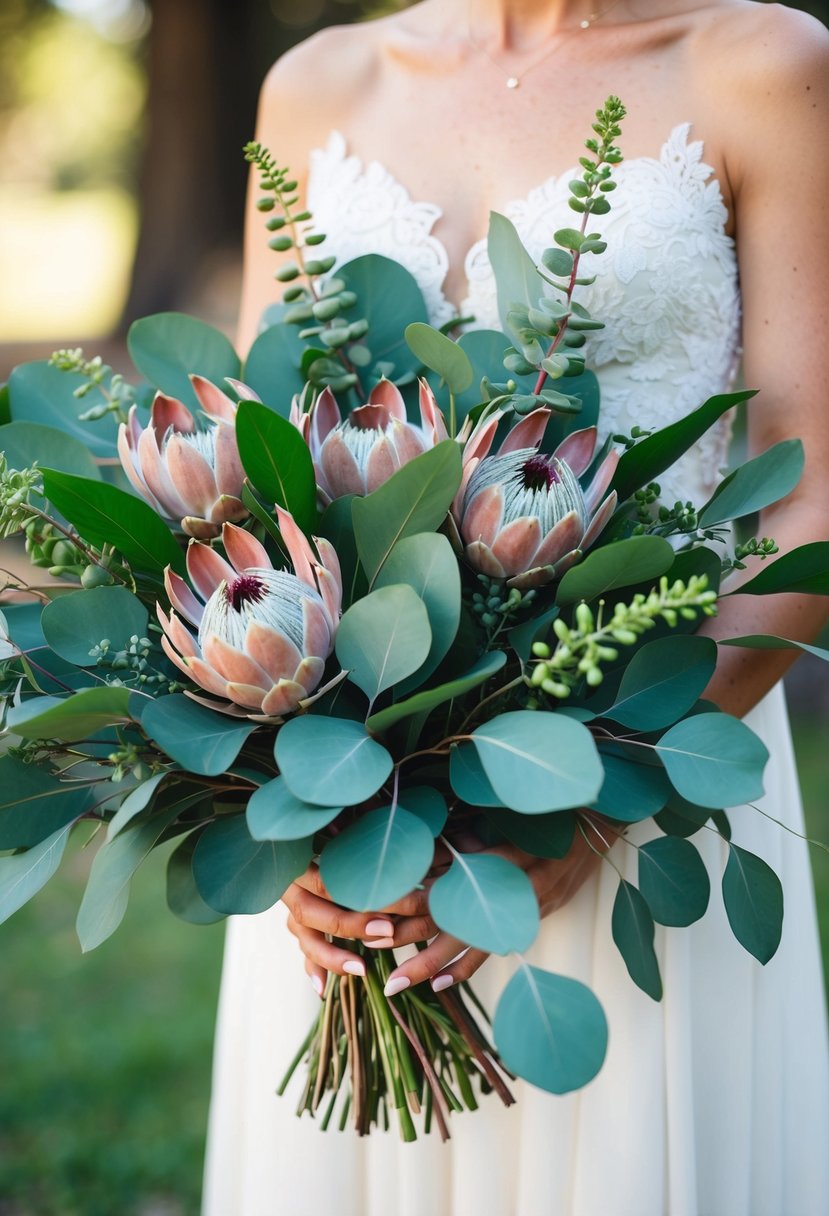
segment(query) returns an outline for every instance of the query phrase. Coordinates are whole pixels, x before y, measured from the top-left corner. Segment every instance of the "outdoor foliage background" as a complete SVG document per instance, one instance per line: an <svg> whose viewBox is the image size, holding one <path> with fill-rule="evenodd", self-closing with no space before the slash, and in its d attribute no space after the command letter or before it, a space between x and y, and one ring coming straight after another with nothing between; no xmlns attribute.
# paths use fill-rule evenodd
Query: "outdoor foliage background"
<svg viewBox="0 0 829 1216"><path fill-rule="evenodd" d="M245 167L239 149L252 134L258 85L277 54L324 24L358 19L405 3L361 0L118 0L1 0L0 22L0 382L17 361L44 356L56 347L82 344L122 371L127 366L122 336L129 321L150 311L181 307L233 332L237 304ZM0 930L0 1005L4 1027L0 1048L0 1216L197 1216L213 1029L223 936L222 926L193 929L166 912L161 857L138 876L125 922L113 939L82 957L72 926L93 847L74 851L57 880ZM804 660L788 682L809 834L829 840L829 787L825 740L829 715L829 688L818 661ZM812 849L825 961L829 964L829 856ZM826 22L827 4L800 4Z"/></svg>

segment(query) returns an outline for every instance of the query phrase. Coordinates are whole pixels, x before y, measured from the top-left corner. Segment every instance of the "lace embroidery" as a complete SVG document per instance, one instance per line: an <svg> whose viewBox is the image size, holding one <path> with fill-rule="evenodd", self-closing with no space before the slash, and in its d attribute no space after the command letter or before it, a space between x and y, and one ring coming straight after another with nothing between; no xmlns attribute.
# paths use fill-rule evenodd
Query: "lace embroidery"
<svg viewBox="0 0 829 1216"><path fill-rule="evenodd" d="M725 232L727 213L718 184L704 160L702 141L689 141L690 123L674 128L658 156L626 160L617 170L612 212L601 221L609 249L599 258L585 260L585 270L598 276L589 290L590 310L606 322L606 328L590 336L590 360L600 378L602 394L601 429L604 434L629 431L633 424L655 429L679 418L730 384L738 354L740 311L736 258L732 239ZM443 212L434 204L413 201L405 188L377 161L366 164L348 153L344 137L334 131L325 147L312 152L308 202L340 263L372 251L396 259L410 271L420 284L433 323L440 326L457 313L442 291L449 261L444 247L431 231ZM539 257L556 227L572 223L567 186L577 169L547 179L526 196L503 207L532 257ZM703 502L716 484L726 462L731 420L725 418L660 479L665 501L690 497ZM460 308L482 328L500 328L493 276L484 238L473 245L464 261L469 293Z"/></svg>

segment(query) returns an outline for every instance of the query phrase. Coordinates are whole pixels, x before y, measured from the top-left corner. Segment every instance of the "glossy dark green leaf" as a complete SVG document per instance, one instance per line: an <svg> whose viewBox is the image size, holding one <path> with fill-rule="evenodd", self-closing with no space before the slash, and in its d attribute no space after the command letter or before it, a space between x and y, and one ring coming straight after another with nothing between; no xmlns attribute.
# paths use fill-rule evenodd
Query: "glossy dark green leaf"
<svg viewBox="0 0 829 1216"><path fill-rule="evenodd" d="M353 604L342 617L336 634L336 656L351 681L361 688L372 705L377 696L417 670L426 660L433 642L426 606L409 584L396 584L378 589Z"/></svg>
<svg viewBox="0 0 829 1216"><path fill-rule="evenodd" d="M258 787L249 799L246 810L247 823L250 834L255 840L297 840L309 838L336 818L343 808L338 806L326 807L305 803L293 795L282 777L278 777Z"/></svg>
<svg viewBox="0 0 829 1216"><path fill-rule="evenodd" d="M509 1070L547 1092L561 1094L580 1089L596 1076L603 1064L607 1047L608 1028L603 1009L591 990L578 981L522 963L502 994L496 1009L493 1026L495 1044L504 1063Z"/></svg>
<svg viewBox="0 0 829 1216"><path fill-rule="evenodd" d="M250 836L244 815L221 816L208 825L201 834L195 846L192 861L194 879L199 893L209 907L224 914L256 914L273 906L291 883L307 868L313 853L311 840L276 842L257 842Z"/></svg>
<svg viewBox="0 0 829 1216"><path fill-rule="evenodd" d="M516 811L535 814L590 805L598 795L604 776L601 761L590 733L584 725L562 715L541 712L517 711L499 715L474 730L472 738L487 777L502 804Z"/></svg>
<svg viewBox="0 0 829 1216"><path fill-rule="evenodd" d="M621 880L612 912L612 937L622 956L628 971L635 984L656 1001L662 1000L662 985L658 963L653 945L654 937L654 921L645 899L637 888L629 882Z"/></svg>
<svg viewBox="0 0 829 1216"><path fill-rule="evenodd" d="M406 700L398 702L372 715L367 722L369 729L379 733L385 731L398 721L417 714L429 712L438 705L462 696L484 683L503 668L506 658L504 652L492 651L485 655L467 672L453 680L415 694Z"/></svg>
<svg viewBox="0 0 829 1216"><path fill-rule="evenodd" d="M630 823L645 820L660 811L666 804L673 791L663 767L634 762L629 756L622 756L602 751L601 758L604 770L604 779L598 796L592 804L593 809L610 818Z"/></svg>
<svg viewBox="0 0 829 1216"><path fill-rule="evenodd" d="M815 541L801 546L778 557L747 582L722 594L773 594L784 592L829 595L829 541Z"/></svg>
<svg viewBox="0 0 829 1216"><path fill-rule="evenodd" d="M58 869L72 825L67 825L57 830L51 835L26 851L0 858L0 924L6 920L36 894L54 874Z"/></svg>
<svg viewBox="0 0 829 1216"><path fill-rule="evenodd" d="M113 457L116 451L117 423L112 413L95 422L79 422L79 415L87 411L93 402L93 397L76 398L73 393L86 382L79 374L61 371L44 360L22 364L13 370L8 383L11 419L15 423L33 423L57 429L88 449L94 456ZM47 464L46 460L38 460L41 465Z"/></svg>
<svg viewBox="0 0 829 1216"><path fill-rule="evenodd" d="M236 433L240 457L245 471L257 492L268 502L277 504L290 512L299 526L308 534L315 530L317 518L315 473L309 449L296 427L266 406L254 401L242 401L236 414Z"/></svg>
<svg viewBox="0 0 829 1216"><path fill-rule="evenodd" d="M710 882L705 865L698 851L690 841L674 836L662 836L641 845L638 855L639 888L654 919L661 924L671 926L687 926L701 918L706 911L710 894Z"/></svg>
<svg viewBox="0 0 829 1216"><path fill-rule="evenodd" d="M291 719L282 726L277 735L275 754L280 771L292 793L301 800L318 806L349 806L359 804L377 792L391 773L393 763L390 753L372 737L361 723L345 719L308 714Z"/></svg>
<svg viewBox="0 0 829 1216"><path fill-rule="evenodd" d="M431 631L431 643L427 658L411 676L396 683L395 695L398 699L425 682L448 652L457 634L461 607L461 583L458 561L447 538L442 534L426 532L405 538L396 545L374 583L376 589L395 584L409 584L425 605Z"/></svg>
<svg viewBox="0 0 829 1216"><path fill-rule="evenodd" d="M361 563L371 583L375 579L398 542L407 537L422 532L435 532L443 522L460 484L462 467L460 447L453 440L446 440L406 464L385 483L365 498L356 498L352 506L355 536Z"/></svg>
<svg viewBox="0 0 829 1216"><path fill-rule="evenodd" d="M829 661L829 650L802 642L790 640L771 635L747 635L747 636L725 639L718 639L718 645L724 645L757 649L796 649L810 654L824 661Z"/></svg>
<svg viewBox="0 0 829 1216"><path fill-rule="evenodd" d="M669 570L674 560L674 552L668 541L661 537L645 535L617 541L592 551L580 562L565 573L559 585L556 597L557 605L567 605L595 599L617 589L655 580Z"/></svg>
<svg viewBox="0 0 829 1216"><path fill-rule="evenodd" d="M759 456L737 467L722 481L699 515L699 525L704 528L727 522L761 510L786 496L799 482L804 466L803 443L798 439L790 439L778 443Z"/></svg>
<svg viewBox="0 0 829 1216"><path fill-rule="evenodd" d="M494 790L486 774L474 744L466 742L452 746L450 756L450 781L453 791L467 804L474 807L497 807L502 805L499 796Z"/></svg>
<svg viewBox="0 0 829 1216"><path fill-rule="evenodd" d="M433 859L434 841L429 827L422 819L399 806L387 806L365 813L324 845L319 860L320 872L327 890L336 903L360 911L381 910L409 893L422 881Z"/></svg>
<svg viewBox="0 0 829 1216"><path fill-rule="evenodd" d="M429 892L429 907L432 917L439 928L474 948L500 955L527 949L535 939L540 923L539 907L532 883L525 872L512 863L497 855L480 853L476 854L457 854L447 872L435 881Z"/></svg>
<svg viewBox="0 0 829 1216"><path fill-rule="evenodd" d="M155 743L184 769L197 774L211 776L221 775L233 764L243 744L255 728L255 724L218 713L198 704L183 694L173 694L151 701L142 712L141 723L146 733Z"/></svg>
<svg viewBox="0 0 829 1216"><path fill-rule="evenodd" d="M72 664L91 667L96 666L96 660L89 652L104 640L109 640L111 653L125 649L133 636L143 638L147 636L149 615L143 604L124 587L112 586L79 591L57 597L44 606L41 620L44 636L52 650Z"/></svg>
<svg viewBox="0 0 829 1216"><path fill-rule="evenodd" d="M500 807L488 807L485 811L486 819L507 839L525 851L537 857L550 858L563 858L572 846L576 829L576 817L571 811L563 811L539 815L526 815Z"/></svg>
<svg viewBox="0 0 829 1216"><path fill-rule="evenodd" d="M542 291L543 285L533 260L525 248L513 224L505 216L493 211L490 216L487 244L489 258L496 281L498 309L501 326L505 333L509 333L508 314L516 304L534 308Z"/></svg>
<svg viewBox="0 0 829 1216"><path fill-rule="evenodd" d="M422 365L438 374L452 394L461 394L473 384L473 369L469 359L461 346L432 326L421 322L414 322L406 327L404 334L408 346Z"/></svg>
<svg viewBox="0 0 829 1216"><path fill-rule="evenodd" d="M630 497L636 489L658 480L660 475L677 461L681 455L696 443L725 412L755 395L756 390L746 390L712 397L695 410L642 440L622 455L612 483L622 502Z"/></svg>
<svg viewBox="0 0 829 1216"><path fill-rule="evenodd" d="M62 782L54 775L34 764L28 764L7 753L0 757L0 852L20 848L29 849L77 819L89 805L92 797L89 789Z"/></svg>
<svg viewBox="0 0 829 1216"><path fill-rule="evenodd" d="M166 874L166 893L167 905L176 916L188 923L201 925L217 923L225 915L209 907L202 898L196 885L193 873L193 855L199 838L200 832L190 832L171 854L168 860Z"/></svg>
<svg viewBox="0 0 829 1216"><path fill-rule="evenodd" d="M63 698L47 696L33 698L8 710L7 725L10 732L26 739L57 739L65 741L76 741L96 733L106 726L129 720L129 691L123 687L102 685L92 688L87 688Z"/></svg>
<svg viewBox="0 0 829 1216"><path fill-rule="evenodd" d="M224 334L201 320L176 312L165 312L142 318L134 322L129 329L127 343L130 355L136 367L151 384L164 393L178 399L195 412L201 409L189 379L190 374L198 374L221 387L226 377L239 379L241 365L231 343Z"/></svg>
<svg viewBox="0 0 829 1216"><path fill-rule="evenodd" d="M114 546L136 571L160 575L168 564L183 572L184 560L182 552L168 526L146 502L112 485L44 468L43 478L46 497L75 527L82 538L98 548L106 544Z"/></svg>
<svg viewBox="0 0 829 1216"><path fill-rule="evenodd" d="M509 642L523 664L531 657L533 643L545 640L550 636L550 627L554 619L559 616L560 612L557 606L553 606L538 616L532 618L509 630L508 635Z"/></svg>
<svg viewBox="0 0 829 1216"><path fill-rule="evenodd" d="M711 808L702 808L684 799L673 790L667 803L663 810L654 816L655 821L659 827L665 834L683 837L693 836L711 817Z"/></svg>
<svg viewBox="0 0 829 1216"><path fill-rule="evenodd" d="M676 791L690 802L704 807L723 808L736 806L758 799L763 794L763 771L769 754L765 746L743 721L722 713L705 713L682 720L667 731L655 746Z"/></svg>
<svg viewBox="0 0 829 1216"><path fill-rule="evenodd" d="M670 725L692 708L710 680L716 665L717 651L716 644L709 637L693 636L670 636L647 643L635 652L626 666L615 704L603 715L637 731L650 732Z"/></svg>
<svg viewBox="0 0 829 1216"><path fill-rule="evenodd" d="M783 891L779 878L766 862L754 854L730 843L728 861L722 878L722 892L726 911L733 933L742 946L764 965L775 955L781 939L784 908Z"/></svg>

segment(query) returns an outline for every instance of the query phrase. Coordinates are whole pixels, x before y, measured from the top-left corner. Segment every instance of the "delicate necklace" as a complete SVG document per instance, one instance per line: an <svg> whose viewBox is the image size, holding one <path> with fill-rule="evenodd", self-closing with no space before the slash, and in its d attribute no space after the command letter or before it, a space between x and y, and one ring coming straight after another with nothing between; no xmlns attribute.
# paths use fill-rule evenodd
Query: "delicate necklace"
<svg viewBox="0 0 829 1216"><path fill-rule="evenodd" d="M507 76L505 80L506 89L516 90L520 85L524 77L548 59L561 46L558 41L542 55L519 73ZM620 0L613 0L613 2L603 9L591 13L579 22L579 29L586 30L609 13L617 6ZM467 40L474 50L483 55L498 72L503 75L503 68L489 53L485 48L474 40L471 30L471 23L467 20Z"/></svg>

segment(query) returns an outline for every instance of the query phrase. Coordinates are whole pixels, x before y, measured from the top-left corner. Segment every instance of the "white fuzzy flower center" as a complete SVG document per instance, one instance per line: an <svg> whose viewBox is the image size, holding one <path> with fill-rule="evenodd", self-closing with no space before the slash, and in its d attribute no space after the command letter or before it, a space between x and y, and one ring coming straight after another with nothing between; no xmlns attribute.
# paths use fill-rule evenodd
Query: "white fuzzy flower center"
<svg viewBox="0 0 829 1216"><path fill-rule="evenodd" d="M290 572L259 568L252 568L246 570L231 583L223 581L208 599L199 628L198 637L200 647L211 633L237 649L243 649L248 625L252 621L256 621L283 635L302 652L304 643L303 601L310 599L322 605L319 595Z"/></svg>
<svg viewBox="0 0 829 1216"><path fill-rule="evenodd" d="M566 515L575 510L586 528L587 515L584 499L578 480L569 465L555 457L541 455L534 449L524 449L483 459L472 474L464 501L465 509L480 491L497 483L503 487L503 526L521 518L538 518L543 533L547 533Z"/></svg>

